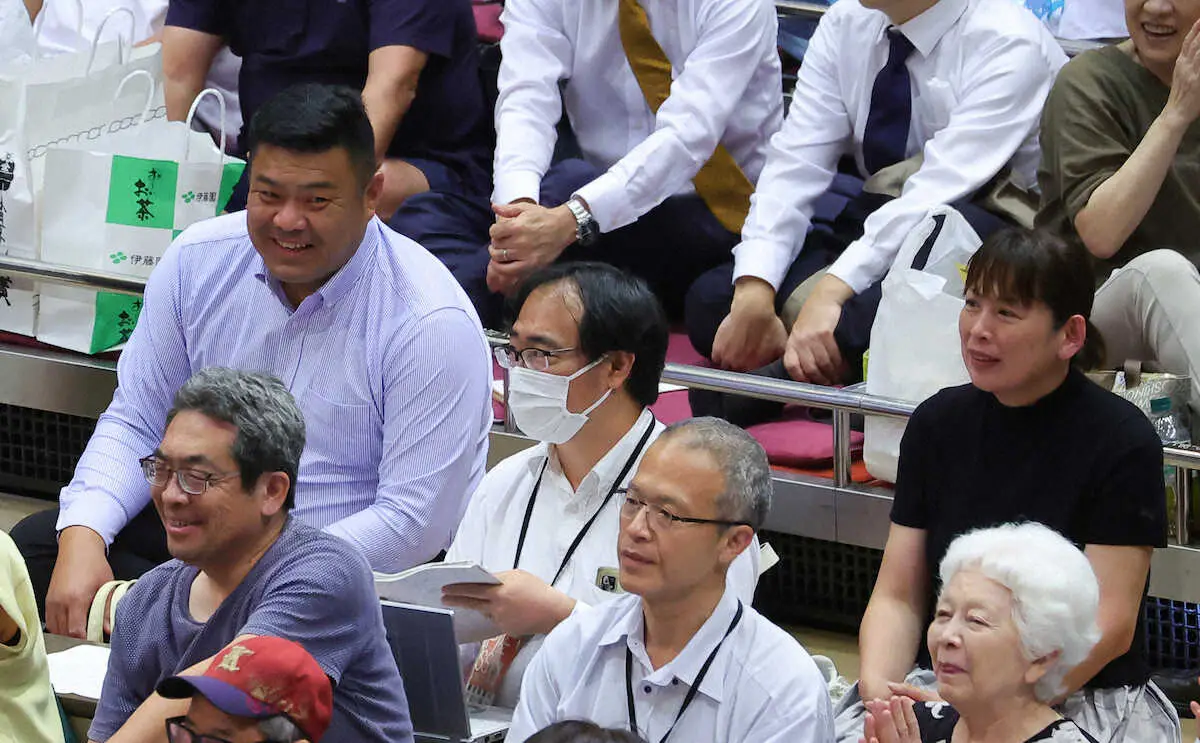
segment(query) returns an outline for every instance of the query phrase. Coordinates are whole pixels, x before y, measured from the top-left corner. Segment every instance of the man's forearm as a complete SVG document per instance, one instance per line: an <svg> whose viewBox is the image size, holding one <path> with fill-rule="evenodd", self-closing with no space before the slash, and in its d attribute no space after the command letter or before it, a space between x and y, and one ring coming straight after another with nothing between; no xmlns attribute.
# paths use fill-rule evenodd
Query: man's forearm
<svg viewBox="0 0 1200 743"><path fill-rule="evenodd" d="M416 97L420 76L428 58L427 54L415 48L401 45L379 47L371 52L368 59L368 76L362 92L363 102L373 129L377 162L382 162L400 124Z"/></svg>
<svg viewBox="0 0 1200 743"><path fill-rule="evenodd" d="M369 79L362 93L363 102L373 129L375 140L375 153L377 162L382 162L400 124L416 96L416 89L397 84L393 81L373 84Z"/></svg>
<svg viewBox="0 0 1200 743"><path fill-rule="evenodd" d="M213 60L223 44L221 37L191 29L168 25L162 30L164 94L168 119L174 121L184 120L196 97L204 88Z"/></svg>

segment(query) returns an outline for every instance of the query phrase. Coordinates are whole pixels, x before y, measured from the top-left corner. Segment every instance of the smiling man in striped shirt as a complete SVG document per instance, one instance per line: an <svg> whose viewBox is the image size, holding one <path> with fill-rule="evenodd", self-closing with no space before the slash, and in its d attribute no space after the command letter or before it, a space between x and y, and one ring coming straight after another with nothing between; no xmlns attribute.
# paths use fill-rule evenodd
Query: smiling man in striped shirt
<svg viewBox="0 0 1200 743"><path fill-rule="evenodd" d="M107 580L135 578L168 557L162 528L149 504L150 492L135 462L155 449L174 392L196 371L213 365L267 372L281 379L299 402L309 434L298 476L296 518L353 543L377 571L395 572L429 560L450 543L467 501L483 474L491 416L489 350L471 303L446 269L417 244L391 231L374 216L383 180L375 167L372 129L356 90L312 84L287 89L259 109L249 130L251 192L247 211L199 223L180 236L147 282L144 309L118 367L119 387L61 496L60 509L26 519L13 533L26 559L51 632L83 636L92 599Z"/></svg>

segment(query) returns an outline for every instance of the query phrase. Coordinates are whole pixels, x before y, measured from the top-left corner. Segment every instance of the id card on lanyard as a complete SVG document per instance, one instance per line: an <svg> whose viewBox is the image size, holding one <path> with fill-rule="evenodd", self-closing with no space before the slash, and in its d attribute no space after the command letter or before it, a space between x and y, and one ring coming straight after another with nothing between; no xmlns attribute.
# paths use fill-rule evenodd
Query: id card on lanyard
<svg viewBox="0 0 1200 743"><path fill-rule="evenodd" d="M620 471L599 507L583 526L571 543L549 585L554 586L561 577L570 560L591 528L601 515L643 451L657 422L652 415L648 427L641 437L632 453ZM537 497L549 460L549 456L543 464L530 496L519 535L513 563L513 570L518 569Z"/></svg>
<svg viewBox="0 0 1200 743"><path fill-rule="evenodd" d="M658 742L665 743L694 699L704 678L726 639L730 636L740 622L744 608L742 603L739 599L737 610L733 619L725 633L703 663L688 691L670 727ZM633 661L632 652L626 647L626 670L627 710L629 730L637 735L642 735L638 727L632 679L633 667Z"/></svg>

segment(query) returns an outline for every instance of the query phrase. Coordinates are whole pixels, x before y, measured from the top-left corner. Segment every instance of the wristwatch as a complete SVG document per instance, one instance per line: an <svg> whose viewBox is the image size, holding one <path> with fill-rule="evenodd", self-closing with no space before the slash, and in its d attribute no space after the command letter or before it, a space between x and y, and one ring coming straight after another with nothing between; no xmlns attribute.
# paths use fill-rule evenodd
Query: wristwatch
<svg viewBox="0 0 1200 743"><path fill-rule="evenodd" d="M582 247L589 247L597 242L600 232L597 222L581 200L573 197L566 202L567 207L572 213L577 223L576 240Z"/></svg>

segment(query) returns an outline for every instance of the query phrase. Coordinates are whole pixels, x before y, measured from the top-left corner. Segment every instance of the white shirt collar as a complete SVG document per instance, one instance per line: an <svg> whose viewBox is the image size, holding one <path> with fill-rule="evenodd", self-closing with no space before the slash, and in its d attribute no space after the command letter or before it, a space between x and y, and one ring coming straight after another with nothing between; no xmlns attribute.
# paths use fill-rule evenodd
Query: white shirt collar
<svg viewBox="0 0 1200 743"><path fill-rule="evenodd" d="M739 601L735 591L727 585L726 589L713 612L676 658L645 676L635 671L635 679L660 686L667 686L677 679L691 686L714 647L721 643L737 612ZM618 616L601 638L598 645L605 647L624 642L636 660L648 669L652 667L645 649L644 640L645 631L642 601L630 602L627 610ZM701 682L699 691L719 705L724 699L724 682L730 654L725 647L732 641L726 639ZM744 615L738 626L748 621Z"/></svg>
<svg viewBox="0 0 1200 743"><path fill-rule="evenodd" d="M629 431L603 456L581 481L579 486L574 492L590 499L602 490L606 493L608 489L628 460L646 432L648 426L659 424L650 422L654 415L645 407ZM557 454L557 447L539 443L540 451L528 459L527 463L531 476L536 478L548 456L547 475L564 479L560 484L563 491L572 490L563 475ZM640 454L645 454L645 446Z"/></svg>
<svg viewBox="0 0 1200 743"><path fill-rule="evenodd" d="M954 26L967 10L970 0L939 0L932 7L898 27L902 34L912 43L914 47L923 57L927 57L934 49L946 33ZM884 24L884 34L889 24Z"/></svg>

